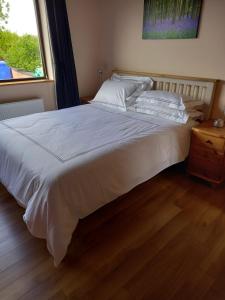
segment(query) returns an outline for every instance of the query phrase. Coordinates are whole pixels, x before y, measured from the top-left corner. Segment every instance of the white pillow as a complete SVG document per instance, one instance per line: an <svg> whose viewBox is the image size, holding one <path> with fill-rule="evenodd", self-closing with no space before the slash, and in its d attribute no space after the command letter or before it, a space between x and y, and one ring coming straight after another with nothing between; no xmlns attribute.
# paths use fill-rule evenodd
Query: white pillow
<svg viewBox="0 0 225 300"><path fill-rule="evenodd" d="M121 75L114 73L111 78L111 80L117 81L120 80L127 80L135 82L139 84L139 89L143 91L152 89L154 81L153 83L153 81L150 77L142 76L123 75Z"/></svg>
<svg viewBox="0 0 225 300"><path fill-rule="evenodd" d="M100 89L93 100L95 102L97 102L108 106L111 107L117 108L121 110L126 111L125 99L131 95L138 88L138 84L134 82L126 81L120 81L106 80L102 85Z"/></svg>
<svg viewBox="0 0 225 300"><path fill-rule="evenodd" d="M161 107L156 105L152 105L144 106L146 105L140 102L138 103L137 101L137 103L129 107L128 106L128 110L135 111L141 113L143 113L148 114L153 116L162 118L178 122L179 123L186 124L189 118L189 113L184 110L180 110L171 108Z"/></svg>
<svg viewBox="0 0 225 300"><path fill-rule="evenodd" d="M185 109L185 105L184 105L182 96L178 94L164 91L156 90L152 91L146 91L141 93L141 95L137 98L137 102L143 102L151 104L160 105L158 106L164 107L178 109L183 110Z"/></svg>
<svg viewBox="0 0 225 300"><path fill-rule="evenodd" d="M188 120L204 120L204 115L202 112L195 110L190 111L190 112L174 109L167 109L159 110L148 107L145 107L137 104L132 106L128 107L128 110L133 111L140 113L148 114L155 117L159 117L165 119L171 120L182 124L186 124Z"/></svg>
<svg viewBox="0 0 225 300"><path fill-rule="evenodd" d="M175 93L164 91L158 90L154 90L156 91L148 91L142 92L138 98L137 97L137 102L144 103L146 107L148 104L155 105L162 107L171 108L182 110L188 109L189 110L195 109L198 110L202 110L204 106L204 103L200 100L194 100L187 97Z"/></svg>
<svg viewBox="0 0 225 300"><path fill-rule="evenodd" d="M153 86L153 81L150 77L140 76L125 75L121 75L114 73L111 78L111 80L116 81L128 81L138 83L139 86L138 87L128 98L127 96L125 103L127 108L128 107L134 104L135 100L141 95L143 91L147 90L151 90Z"/></svg>

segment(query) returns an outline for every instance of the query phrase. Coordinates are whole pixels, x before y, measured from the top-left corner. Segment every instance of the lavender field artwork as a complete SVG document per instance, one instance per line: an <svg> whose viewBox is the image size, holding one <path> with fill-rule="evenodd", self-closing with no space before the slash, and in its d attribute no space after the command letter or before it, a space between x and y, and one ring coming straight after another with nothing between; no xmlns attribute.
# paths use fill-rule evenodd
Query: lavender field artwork
<svg viewBox="0 0 225 300"><path fill-rule="evenodd" d="M198 27L199 23L202 0L145 0L144 3L143 33L142 36L143 39L185 39L196 38L198 33Z"/></svg>

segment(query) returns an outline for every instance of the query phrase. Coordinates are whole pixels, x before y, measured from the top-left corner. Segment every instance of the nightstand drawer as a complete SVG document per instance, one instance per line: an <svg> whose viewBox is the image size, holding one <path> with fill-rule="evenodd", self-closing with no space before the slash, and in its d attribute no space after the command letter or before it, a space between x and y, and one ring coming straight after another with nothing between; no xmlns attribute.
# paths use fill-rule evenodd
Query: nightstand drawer
<svg viewBox="0 0 225 300"><path fill-rule="evenodd" d="M218 151L217 151L214 149L212 149L204 147L194 144L192 144L190 149L190 153L189 156L197 159L201 159L206 161L207 164L207 161L223 163L224 157L224 155Z"/></svg>
<svg viewBox="0 0 225 300"><path fill-rule="evenodd" d="M191 157L191 160L189 161L188 172L192 174L201 177L205 179L209 179L211 181L219 182L223 180L223 177L224 173L222 169L223 168L223 164L218 162L206 161L206 160L194 157Z"/></svg>
<svg viewBox="0 0 225 300"><path fill-rule="evenodd" d="M201 133L194 131L192 137L192 144L199 147L203 147L206 149L210 149L222 154L224 153L224 148L225 144L224 139L219 138L211 136Z"/></svg>

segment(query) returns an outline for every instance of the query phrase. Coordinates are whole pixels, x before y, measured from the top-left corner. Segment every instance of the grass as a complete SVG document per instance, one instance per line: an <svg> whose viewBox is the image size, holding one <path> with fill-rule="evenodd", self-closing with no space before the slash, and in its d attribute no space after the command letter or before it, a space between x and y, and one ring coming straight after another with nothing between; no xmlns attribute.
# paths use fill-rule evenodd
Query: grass
<svg viewBox="0 0 225 300"><path fill-rule="evenodd" d="M187 39L196 38L196 30L185 30L183 31L175 31L157 32L143 32L142 37L144 39Z"/></svg>

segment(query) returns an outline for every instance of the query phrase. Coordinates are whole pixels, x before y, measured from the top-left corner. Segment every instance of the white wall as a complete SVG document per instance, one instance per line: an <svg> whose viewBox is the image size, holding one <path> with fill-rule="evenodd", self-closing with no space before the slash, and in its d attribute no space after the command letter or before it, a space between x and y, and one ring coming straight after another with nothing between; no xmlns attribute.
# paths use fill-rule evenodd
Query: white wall
<svg viewBox="0 0 225 300"><path fill-rule="evenodd" d="M105 26L102 22L102 13L100 7L100 0L67 0L67 8L70 25L71 36L72 40L76 67L78 80L79 92L81 96L93 95L96 91L99 86L99 81L98 70L102 65L102 57L101 53L102 45L102 26Z"/></svg>

